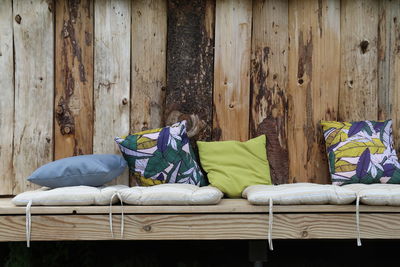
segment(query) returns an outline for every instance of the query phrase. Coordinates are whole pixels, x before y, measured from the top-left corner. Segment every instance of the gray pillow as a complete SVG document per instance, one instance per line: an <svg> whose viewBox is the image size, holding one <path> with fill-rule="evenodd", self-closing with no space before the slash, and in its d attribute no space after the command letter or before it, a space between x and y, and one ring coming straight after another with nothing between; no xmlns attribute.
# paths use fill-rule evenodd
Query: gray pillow
<svg viewBox="0 0 400 267"><path fill-rule="evenodd" d="M100 186L112 180L122 174L127 165L126 161L120 155L106 154L99 154L95 155L88 155L76 156L62 159L46 164L42 166L32 173L32 174L27 180L36 184L52 188L83 185L90 186Z"/></svg>

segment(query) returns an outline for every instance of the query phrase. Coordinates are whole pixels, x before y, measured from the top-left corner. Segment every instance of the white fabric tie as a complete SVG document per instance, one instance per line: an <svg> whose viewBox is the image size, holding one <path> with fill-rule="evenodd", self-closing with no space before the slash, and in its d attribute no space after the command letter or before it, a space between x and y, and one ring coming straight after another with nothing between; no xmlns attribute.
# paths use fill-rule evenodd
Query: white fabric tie
<svg viewBox="0 0 400 267"><path fill-rule="evenodd" d="M356 219L357 235L357 246L361 246L362 245L361 243L360 226L360 222L359 207L360 197L357 193L356 206Z"/></svg>
<svg viewBox="0 0 400 267"><path fill-rule="evenodd" d="M269 223L268 236L268 240L269 248L272 252L273 250L272 236L273 220L273 201L271 196L269 199Z"/></svg>
<svg viewBox="0 0 400 267"><path fill-rule="evenodd" d="M31 231L31 212L32 200L30 200L27 205L26 208L26 241L28 249L30 247Z"/></svg>
<svg viewBox="0 0 400 267"><path fill-rule="evenodd" d="M124 228L124 214L123 203L122 198L119 192L115 192L112 196L110 200L109 220L110 230L112 236L114 239L113 228L113 224L112 215L113 217L112 208L112 203L115 196L117 196L120 201L121 205L121 238L123 238Z"/></svg>

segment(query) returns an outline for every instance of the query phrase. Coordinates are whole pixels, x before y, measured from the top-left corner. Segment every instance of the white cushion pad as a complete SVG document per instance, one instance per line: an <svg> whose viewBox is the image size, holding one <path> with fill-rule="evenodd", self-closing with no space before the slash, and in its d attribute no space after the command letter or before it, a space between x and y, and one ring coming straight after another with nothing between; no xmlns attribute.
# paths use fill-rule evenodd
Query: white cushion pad
<svg viewBox="0 0 400 267"><path fill-rule="evenodd" d="M400 185L396 184L350 184L342 187L344 188L352 190L360 197L360 202L367 205L381 205L396 206L400 206Z"/></svg>
<svg viewBox="0 0 400 267"><path fill-rule="evenodd" d="M28 191L20 194L13 198L12 201L15 205L21 205L26 206L31 199L32 201L32 205L47 205L51 206L66 205L106 205L110 204L110 201L113 194L120 190L129 187L122 185L115 185L113 186L101 187L79 186L64 187L51 189L45 187L34 191ZM113 200L114 203L120 200L116 197Z"/></svg>
<svg viewBox="0 0 400 267"><path fill-rule="evenodd" d="M305 205L312 204L351 204L356 198L356 193L352 190L342 187L334 185L325 185L309 183L293 183L295 184L271 185L255 185L247 187L242 194L243 198L247 198L251 204L260 205L264 205L269 204L269 199L272 198L273 204L290 205L297 205L301 204Z"/></svg>
<svg viewBox="0 0 400 267"><path fill-rule="evenodd" d="M121 190L120 193L124 203L135 205L205 205L218 204L224 194L218 189L212 186L198 187L194 185L186 184L161 184L156 186L144 187L138 186Z"/></svg>

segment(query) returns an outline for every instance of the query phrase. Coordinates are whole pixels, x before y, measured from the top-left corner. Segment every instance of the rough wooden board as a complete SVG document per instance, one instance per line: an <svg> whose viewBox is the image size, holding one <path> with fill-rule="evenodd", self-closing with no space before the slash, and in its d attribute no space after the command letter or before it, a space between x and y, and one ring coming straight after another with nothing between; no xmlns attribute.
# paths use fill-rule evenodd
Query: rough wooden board
<svg viewBox="0 0 400 267"><path fill-rule="evenodd" d="M379 2L373 0L359 1L343 0L341 3L341 57L339 111L339 120L344 121L367 120L376 120L378 116L378 97L377 93L378 83L378 60L377 56L378 24Z"/></svg>
<svg viewBox="0 0 400 267"><path fill-rule="evenodd" d="M320 120L337 120L339 87L340 53L340 0L325 0L323 1L289 1L289 34L290 38L289 61L289 114L288 127L289 175L289 182L310 182L326 184L330 182L325 146Z"/></svg>
<svg viewBox="0 0 400 267"><path fill-rule="evenodd" d="M63 1L55 1L56 6L55 31L55 49L56 53L55 62L55 112L55 159L84 154L91 154L93 151L93 40L93 6L91 0L73 1L61 0Z"/></svg>
<svg viewBox="0 0 400 267"><path fill-rule="evenodd" d="M246 239L266 239L268 231L268 215L264 214L204 214L184 215L180 214L160 215L125 215L124 240L189 240ZM319 214L275 214L272 235L273 239L356 239L355 214L330 214L323 213ZM32 215L32 225L31 240L109 240L113 239L110 232L108 215ZM370 239L400 239L400 225L398 221L398 214L385 214L373 213L371 214L361 214L360 219L361 238ZM0 216L0 241L25 241L25 216ZM114 215L113 222L115 238L120 240L120 215Z"/></svg>
<svg viewBox="0 0 400 267"><path fill-rule="evenodd" d="M14 122L14 75L13 42L13 25L12 0L0 0L0 86L1 90L0 105L0 172L2 177L0 179L0 195L12 195L14 174L13 171L13 144Z"/></svg>
<svg viewBox="0 0 400 267"><path fill-rule="evenodd" d="M212 98L213 84L214 36L215 4L214 0L198 0L194 1L176 0L170 0L168 3L168 21L167 74L166 108L165 115L165 119L170 118L173 112L179 112L185 114L192 114L198 117L197 125L188 125L189 130L195 127L199 128L192 140L210 140L212 127ZM172 122L186 118L182 117L175 118ZM191 124L191 119L187 121Z"/></svg>
<svg viewBox="0 0 400 267"><path fill-rule="evenodd" d="M93 153L121 154L114 140L115 136L125 135L129 132L130 114L130 67L131 11L131 1L127 0L97 0L94 5L94 15L96 23L94 39L94 104L95 108L94 113ZM129 184L129 178L128 169L120 176L109 184Z"/></svg>
<svg viewBox="0 0 400 267"><path fill-rule="evenodd" d="M400 145L400 92L400 20L400 1L380 1L379 25L378 34L378 74L379 78L378 83L378 119L380 120L393 119L393 130L395 147L397 151L399 151Z"/></svg>
<svg viewBox="0 0 400 267"><path fill-rule="evenodd" d="M251 94L251 107L250 136L253 137L263 134L267 135L267 152L270 165L272 179L274 184L281 184L287 182L289 167L287 145L287 112L288 106L286 93L288 76L287 70L288 66L288 0L254 0L253 5L252 42L251 67L251 82L250 86Z"/></svg>
<svg viewBox="0 0 400 267"><path fill-rule="evenodd" d="M250 94L250 70L251 36L252 1L248 0L243 1L235 0L221 0L216 2L215 41L214 82L214 94L213 129L212 140L237 140L244 141L248 139L249 132Z"/></svg>
<svg viewBox="0 0 400 267"><path fill-rule="evenodd" d="M53 10L51 1L35 1L13 0L13 17L15 64L15 98L13 163L14 177L12 194L16 194L35 187L25 179L37 168L53 159L53 131L54 69L54 52Z"/></svg>
<svg viewBox="0 0 400 267"><path fill-rule="evenodd" d="M132 1L132 69L131 108L131 124L130 128L131 132L135 132L155 128L162 126L163 122L166 79L166 60L167 26L167 5L166 0L154 0L148 1L144 0Z"/></svg>

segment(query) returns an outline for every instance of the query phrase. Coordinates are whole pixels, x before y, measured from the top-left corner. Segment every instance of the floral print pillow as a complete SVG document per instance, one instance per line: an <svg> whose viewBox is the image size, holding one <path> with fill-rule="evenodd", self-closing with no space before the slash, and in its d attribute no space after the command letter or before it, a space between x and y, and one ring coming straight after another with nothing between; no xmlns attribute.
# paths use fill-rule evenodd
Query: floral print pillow
<svg viewBox="0 0 400 267"><path fill-rule="evenodd" d="M368 121L346 122L324 121L321 122L323 129L328 157L330 172L333 184L340 185L355 183L362 183L366 184L377 183L389 183L396 184L400 183L400 165L395 151L393 146L392 127L392 120L385 121Z"/></svg>
<svg viewBox="0 0 400 267"><path fill-rule="evenodd" d="M114 138L119 146L120 150L128 164L129 168L133 173L135 178L139 185L148 186L165 183L178 183L191 184L199 186L207 185L205 179L195 159L195 156L190 146L188 137L186 131L186 120L167 127L139 132L128 136Z"/></svg>

